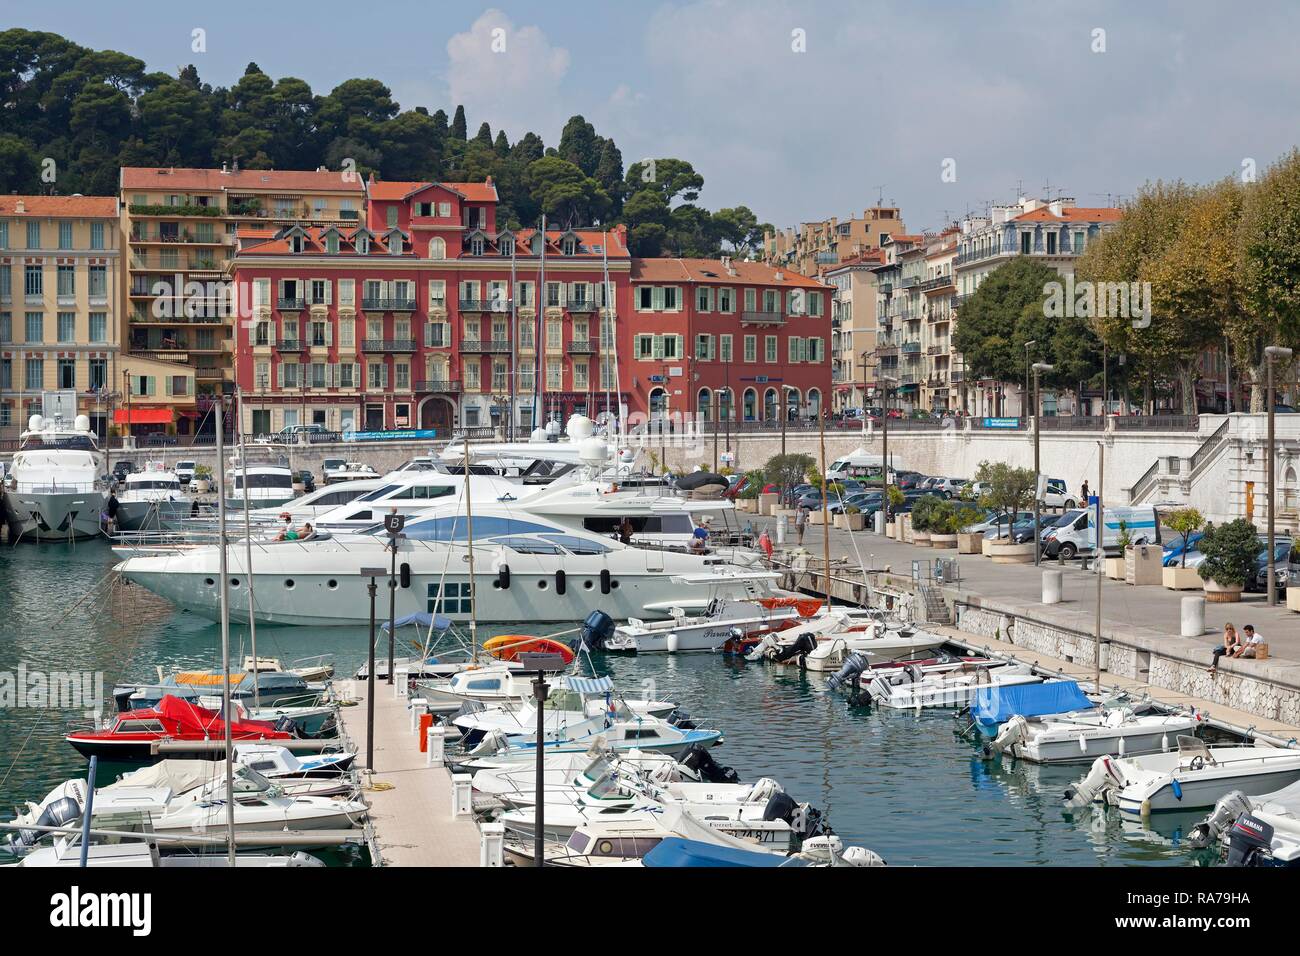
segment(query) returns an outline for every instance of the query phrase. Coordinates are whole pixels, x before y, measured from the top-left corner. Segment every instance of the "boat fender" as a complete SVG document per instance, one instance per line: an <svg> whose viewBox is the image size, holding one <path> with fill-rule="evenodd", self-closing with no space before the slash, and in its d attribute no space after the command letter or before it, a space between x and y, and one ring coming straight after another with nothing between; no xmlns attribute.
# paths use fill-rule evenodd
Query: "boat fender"
<svg viewBox="0 0 1300 956"><path fill-rule="evenodd" d="M609 594L611 590L611 574L607 568L600 571L600 586L602 594Z"/></svg>
<svg viewBox="0 0 1300 956"><path fill-rule="evenodd" d="M1124 757L1126 753L1126 739L1124 736L1120 736L1118 743L1118 754L1120 757ZM1086 749L1086 741L1082 736L1080 739L1081 749Z"/></svg>
<svg viewBox="0 0 1300 956"><path fill-rule="evenodd" d="M566 573L562 570L557 570L555 574L555 589L557 594L562 595L566 594Z"/></svg>
<svg viewBox="0 0 1300 956"><path fill-rule="evenodd" d="M678 652L680 643L678 634L675 631L666 635L666 648L668 652L674 654Z"/></svg>
<svg viewBox="0 0 1300 956"><path fill-rule="evenodd" d="M498 587L503 590L507 590L510 586L511 574L510 569L508 564L502 564L498 570L497 579Z"/></svg>
<svg viewBox="0 0 1300 956"><path fill-rule="evenodd" d="M1087 742L1085 738L1081 735L1078 740L1079 746L1081 753L1086 753L1087 749ZM1121 754L1122 756L1122 749Z"/></svg>
<svg viewBox="0 0 1300 956"><path fill-rule="evenodd" d="M399 584L402 589L409 589L411 586L411 569L409 563L403 562L399 567Z"/></svg>
<svg viewBox="0 0 1300 956"><path fill-rule="evenodd" d="M1181 801L1183 794L1181 785L1177 778L1173 778L1171 781L1171 788L1174 795L1177 800Z"/></svg>
<svg viewBox="0 0 1300 956"><path fill-rule="evenodd" d="M1162 735L1161 742L1161 748L1162 752L1167 752L1169 749L1169 738L1167 733Z"/></svg>

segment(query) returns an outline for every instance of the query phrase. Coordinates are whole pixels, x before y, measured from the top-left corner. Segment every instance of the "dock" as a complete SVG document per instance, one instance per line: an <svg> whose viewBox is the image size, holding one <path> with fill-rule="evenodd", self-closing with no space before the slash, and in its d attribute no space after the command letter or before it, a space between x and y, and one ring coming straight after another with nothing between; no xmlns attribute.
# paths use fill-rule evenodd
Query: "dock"
<svg viewBox="0 0 1300 956"><path fill-rule="evenodd" d="M378 678L375 685L375 741L373 774L362 770L363 796L371 806L372 854L381 865L411 867L479 866L480 862L480 833L472 815L453 816L453 780L447 767L428 766L416 733L412 731L407 698L395 696L393 686ZM350 696L357 705L339 707L339 727L357 753L357 767L364 767L367 747L367 682L354 679Z"/></svg>

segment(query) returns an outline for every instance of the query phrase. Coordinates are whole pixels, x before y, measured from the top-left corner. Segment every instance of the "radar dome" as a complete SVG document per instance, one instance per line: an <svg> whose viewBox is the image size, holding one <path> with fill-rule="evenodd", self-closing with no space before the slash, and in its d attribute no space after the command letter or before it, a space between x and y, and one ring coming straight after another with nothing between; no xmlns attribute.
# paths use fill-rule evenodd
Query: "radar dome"
<svg viewBox="0 0 1300 956"><path fill-rule="evenodd" d="M566 431L571 441L580 442L594 435L594 422L585 415L575 414L569 419Z"/></svg>
<svg viewBox="0 0 1300 956"><path fill-rule="evenodd" d="M532 430L530 434L530 442L547 442L547 432L545 428L539 427Z"/></svg>
<svg viewBox="0 0 1300 956"><path fill-rule="evenodd" d="M76 416L74 423L76 430L83 431L90 431L90 418L85 414Z"/></svg>
<svg viewBox="0 0 1300 956"><path fill-rule="evenodd" d="M33 414L30 418L28 424L28 431L39 431L43 429L45 424L43 418L38 414Z"/></svg>
<svg viewBox="0 0 1300 956"><path fill-rule="evenodd" d="M608 456L608 447L599 438L589 437L581 441L579 445L579 458L588 465L598 465L604 462Z"/></svg>

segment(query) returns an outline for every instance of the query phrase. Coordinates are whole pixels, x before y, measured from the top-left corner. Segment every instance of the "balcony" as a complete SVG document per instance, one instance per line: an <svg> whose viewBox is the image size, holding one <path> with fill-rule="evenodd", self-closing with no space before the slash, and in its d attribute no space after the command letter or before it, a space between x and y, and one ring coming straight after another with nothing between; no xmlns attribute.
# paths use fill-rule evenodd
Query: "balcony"
<svg viewBox="0 0 1300 956"><path fill-rule="evenodd" d="M128 209L132 217L219 217L223 215L223 211L219 206L194 204L173 205L157 204L131 204Z"/></svg>
<svg viewBox="0 0 1300 956"><path fill-rule="evenodd" d="M937 355L947 353L947 344L939 344L937 345L930 345L927 349L927 354L932 355Z"/></svg>
<svg viewBox="0 0 1300 956"><path fill-rule="evenodd" d="M597 339L589 339L587 340L574 340L567 343L566 350L569 354L592 354L597 351L598 343Z"/></svg>
<svg viewBox="0 0 1300 956"><path fill-rule="evenodd" d="M417 344L414 339L404 338L406 339L364 339L362 345L362 351L369 353L397 353L416 352Z"/></svg>
<svg viewBox="0 0 1300 956"><path fill-rule="evenodd" d="M920 286L921 291L930 291L941 288L954 285L954 278L950 275L936 277L923 281Z"/></svg>
<svg viewBox="0 0 1300 956"><path fill-rule="evenodd" d="M187 351L181 350L164 350L132 349L131 354L155 361L186 364L189 360L189 355Z"/></svg>
<svg viewBox="0 0 1300 956"><path fill-rule="evenodd" d="M952 370L948 373L950 381L955 383L964 381L964 370Z"/></svg>
<svg viewBox="0 0 1300 956"><path fill-rule="evenodd" d="M187 230L178 233L146 230L133 230L129 238L132 243L190 244L211 246L224 244L224 235L215 233L197 235Z"/></svg>
<svg viewBox="0 0 1300 956"><path fill-rule="evenodd" d="M460 393L462 383L458 380L424 380L415 382L414 391L418 393Z"/></svg>
<svg viewBox="0 0 1300 956"><path fill-rule="evenodd" d="M414 299L404 298L382 298L362 297L362 310L367 311L413 311L416 307Z"/></svg>
<svg viewBox="0 0 1300 956"><path fill-rule="evenodd" d="M593 301L586 301L576 302L570 301L565 305L569 312L574 313L588 313L595 312L598 308L597 304Z"/></svg>
<svg viewBox="0 0 1300 956"><path fill-rule="evenodd" d="M306 302L304 298L277 298L277 309L284 311L300 311L306 307Z"/></svg>
<svg viewBox="0 0 1300 956"><path fill-rule="evenodd" d="M511 349L511 343L509 339L501 338L491 339L462 339L459 345L459 350L464 353L481 354L496 354L509 353Z"/></svg>
<svg viewBox="0 0 1300 956"><path fill-rule="evenodd" d="M918 341L906 341L901 344L901 349L904 354L919 354L921 349L921 343Z"/></svg>
<svg viewBox="0 0 1300 956"><path fill-rule="evenodd" d="M219 367L199 366L195 371L196 378L202 380L221 380L223 377L223 371Z"/></svg>
<svg viewBox="0 0 1300 956"><path fill-rule="evenodd" d="M778 311L741 311L741 324L785 325L786 321L784 314Z"/></svg>
<svg viewBox="0 0 1300 956"><path fill-rule="evenodd" d="M275 349L280 352L293 353L302 351L307 347L304 341L297 339L284 339L274 345Z"/></svg>

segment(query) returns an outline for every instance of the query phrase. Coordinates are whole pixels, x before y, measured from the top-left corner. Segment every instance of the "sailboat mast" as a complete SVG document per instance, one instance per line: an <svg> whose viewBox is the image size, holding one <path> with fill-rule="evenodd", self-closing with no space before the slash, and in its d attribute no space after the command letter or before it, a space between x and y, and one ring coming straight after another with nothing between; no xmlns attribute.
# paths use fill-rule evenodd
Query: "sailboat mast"
<svg viewBox="0 0 1300 956"><path fill-rule="evenodd" d="M546 218L544 213L541 220L539 268L538 288L535 298L534 374L533 391L533 429L541 427L538 416L542 378L542 364L544 353L542 336L544 332L545 270L547 237L546 230Z"/></svg>
<svg viewBox="0 0 1300 956"><path fill-rule="evenodd" d="M239 411L238 424L238 436L244 496L244 529L246 564L245 582L248 600L249 626L253 666L254 706L260 705L260 692L258 680L258 656L256 638L254 587L252 569L250 501L245 440L245 432L242 421L242 390L237 387L236 394Z"/></svg>
<svg viewBox="0 0 1300 956"><path fill-rule="evenodd" d="M825 588L826 606L829 610L831 602L831 594L829 532L831 524L829 519L826 472L825 418L821 413L820 407L818 411L819 425L821 489L822 505L824 575L823 579ZM784 415L784 401L781 408ZM785 384L782 388L784 394Z"/></svg>
<svg viewBox="0 0 1300 956"><path fill-rule="evenodd" d="M477 660L478 646L476 624L476 587L472 514L472 500L470 476L470 435L467 429L465 436L464 449L465 502L466 506L468 562L470 605L470 633L473 658Z"/></svg>
<svg viewBox="0 0 1300 956"><path fill-rule="evenodd" d="M219 394L220 411L215 420L218 482L218 538L220 586L219 591L220 627L222 650L223 731L225 751L227 855L230 867L236 866L234 827L233 760L232 751L229 616L229 584L226 530L226 497L224 455L224 396Z"/></svg>
<svg viewBox="0 0 1300 956"><path fill-rule="evenodd" d="M608 250L609 234L606 230L602 236L602 285L599 304L598 348L597 371L604 391L606 426L607 430L611 419L610 394L608 379L604 373L606 357L604 353L606 339L605 331L610 303L610 288L608 262ZM611 333L609 338L610 346L615 345L611 322ZM615 395L619 391L615 382Z"/></svg>

